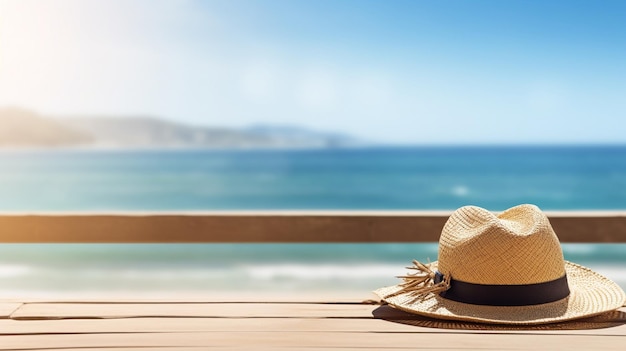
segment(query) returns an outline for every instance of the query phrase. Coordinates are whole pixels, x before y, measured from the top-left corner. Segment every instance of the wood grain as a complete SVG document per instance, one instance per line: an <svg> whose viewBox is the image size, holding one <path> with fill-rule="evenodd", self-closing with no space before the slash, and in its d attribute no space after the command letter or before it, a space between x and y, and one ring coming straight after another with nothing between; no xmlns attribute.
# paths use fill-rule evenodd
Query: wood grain
<svg viewBox="0 0 626 351"><path fill-rule="evenodd" d="M0 302L0 319L9 318L13 312L17 310L22 304L23 303L17 302Z"/></svg>
<svg viewBox="0 0 626 351"><path fill-rule="evenodd" d="M434 242L438 241L441 230L450 212L407 211L403 212L394 211L290 212L277 212L143 213L95 214L0 214L0 242L11 243L39 243L72 242L90 243L205 242L290 242L297 243L320 242ZM547 212L553 227L562 242L626 242L626 211L600 212L572 212Z"/></svg>
<svg viewBox="0 0 626 351"><path fill-rule="evenodd" d="M211 333L161 333L93 334L31 335L17 335L3 336L0 350L51 349L63 348L126 347L245 347L252 349L260 346L282 348L344 348L437 350L448 349L535 350L539 349L560 350L623 350L623 344L626 339L622 336L573 335L541 335L505 334L450 334L443 337L437 334L344 332L330 333L308 332L251 332L234 331Z"/></svg>
<svg viewBox="0 0 626 351"><path fill-rule="evenodd" d="M578 335L603 335L622 336L626 335L626 326L623 321L619 323L611 323L607 321L587 322L590 329L576 329L574 324L571 328L553 326L549 327L536 327L498 328L494 326L485 327L475 324L470 328L449 329L429 327L425 325L437 323L424 318L390 319L386 320L372 317L368 318L325 318L301 316L296 318L210 318L197 318L175 317L168 318L142 317L118 319L86 319L0 320L0 335L58 334L129 333L165 333L178 332L189 333L241 331L246 332L322 332L326 333L355 332L380 333L384 332L407 333L498 333Z"/></svg>
<svg viewBox="0 0 626 351"><path fill-rule="evenodd" d="M426 350L459 349L517 350L555 349L582 350L589 349L620 350L626 340L626 309L583 320L552 325L527 327L493 326L471 323L438 321L396 310L390 307L360 303L356 300L352 303L239 302L179 303L153 301L122 303L113 301L73 303L62 302L24 303L8 319L0 320L0 350L98 350L110 349L134 351L151 349L156 351L195 350L202 348L238 350L272 350L276 349L303 350L411 349Z"/></svg>
<svg viewBox="0 0 626 351"><path fill-rule="evenodd" d="M202 304L106 304L28 303L23 305L11 315L12 319L51 319L74 318L117 318L150 317L180 317L247 318L296 318L304 316L308 318L371 318L373 306L361 304L305 304L291 303L287 304L277 303L234 303Z"/></svg>

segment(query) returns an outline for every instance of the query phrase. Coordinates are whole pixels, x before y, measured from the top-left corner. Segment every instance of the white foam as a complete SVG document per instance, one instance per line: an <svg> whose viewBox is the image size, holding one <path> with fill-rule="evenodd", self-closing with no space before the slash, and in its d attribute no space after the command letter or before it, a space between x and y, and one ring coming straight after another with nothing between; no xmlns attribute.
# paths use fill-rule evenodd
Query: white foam
<svg viewBox="0 0 626 351"><path fill-rule="evenodd" d="M267 280L284 279L308 281L313 280L334 280L338 279L361 280L393 277L406 272L401 264L297 264L285 263L283 264L259 265L241 265L229 267L194 268L176 269L169 268L161 269L113 269L109 270L97 269L74 270L73 275L77 277L88 277L92 279L112 278L124 280L147 281L174 281L219 279L232 277L245 278L255 280Z"/></svg>
<svg viewBox="0 0 626 351"><path fill-rule="evenodd" d="M388 263L343 263L334 262L326 264L313 264L283 263L254 265L250 264L225 267L170 267L143 269L131 269L119 268L111 269L75 268L69 276L66 271L50 269L35 269L27 266L11 265L0 265L0 278L13 278L11 286L5 286L0 290L0 294L10 289L26 289L54 291L67 289L81 291L87 289L103 291L116 291L122 289L128 289L140 291L151 290L183 289L202 291L216 289L279 289L287 286L294 290L311 288L336 290L347 289L361 289L366 290L387 284L393 284L399 280L394 277L407 273L402 264ZM589 265L588 267L614 281L622 287L626 289L626 267L605 264L603 265Z"/></svg>
<svg viewBox="0 0 626 351"><path fill-rule="evenodd" d="M399 265L378 265L374 264L360 265L338 265L334 264L318 265L288 264L280 264L276 265L266 265L246 267L244 270L248 275L254 279L264 279L289 278L301 280L349 279L354 280L371 279L392 277L396 275L403 274L403 268Z"/></svg>
<svg viewBox="0 0 626 351"><path fill-rule="evenodd" d="M243 266L222 268L192 269L113 269L109 270L95 269L73 270L72 275L78 279L88 278L92 280L103 279L110 279L146 281L150 280L159 281L180 281L202 279L217 279L229 277L238 277L261 280L280 278L287 278L300 280L347 279L364 279L370 277L387 277L400 274L404 271L400 265L392 266L353 266L331 265L316 265L281 264L277 265L253 266ZM22 274L17 269L13 271L0 272L0 277L15 276ZM53 276L39 271L39 275Z"/></svg>
<svg viewBox="0 0 626 351"><path fill-rule="evenodd" d="M459 197L464 197L468 195L470 191L468 187L461 185L457 185L459 186L454 186L451 190L452 195Z"/></svg>
<svg viewBox="0 0 626 351"><path fill-rule="evenodd" d="M21 265L3 264L4 265L0 265L0 278L13 278L27 275L31 273L31 269L29 267Z"/></svg>
<svg viewBox="0 0 626 351"><path fill-rule="evenodd" d="M176 269L169 268L167 269L124 269L98 270L90 269L73 271L75 276L95 278L96 279L108 279L113 278L122 280L141 281L173 281L219 279L233 274L231 269L200 269L196 268Z"/></svg>

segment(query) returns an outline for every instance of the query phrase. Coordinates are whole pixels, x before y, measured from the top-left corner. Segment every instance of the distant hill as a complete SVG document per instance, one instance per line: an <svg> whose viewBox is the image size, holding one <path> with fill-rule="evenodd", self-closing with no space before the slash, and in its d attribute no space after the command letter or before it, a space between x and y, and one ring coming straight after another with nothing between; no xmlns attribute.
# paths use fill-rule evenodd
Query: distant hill
<svg viewBox="0 0 626 351"><path fill-rule="evenodd" d="M30 111L18 108L2 108L0 111L0 147L54 147L88 145L94 143L94 138L88 133L72 129L72 128L52 119L44 118Z"/></svg>
<svg viewBox="0 0 626 351"><path fill-rule="evenodd" d="M318 148L355 146L359 143L354 139L340 134L317 132L292 126L259 125L241 129L217 127L202 127L186 125L152 117L94 117L48 118L20 109L0 109L0 146L29 146L33 147L58 146L129 148Z"/></svg>
<svg viewBox="0 0 626 351"><path fill-rule="evenodd" d="M235 130L223 128L198 128L149 117L128 117L124 118L108 117L88 117L84 118L77 118L63 119L62 123L69 127L92 135L95 139L95 146L116 147L139 147L143 148L154 147L245 147L272 146L272 140L262 136L251 135Z"/></svg>
<svg viewBox="0 0 626 351"><path fill-rule="evenodd" d="M288 125L270 125L258 124L245 129L245 131L251 134L281 140L288 143L303 143L308 142L312 144L320 144L327 147L335 147L356 146L362 144L363 142L344 134L314 131L296 126Z"/></svg>

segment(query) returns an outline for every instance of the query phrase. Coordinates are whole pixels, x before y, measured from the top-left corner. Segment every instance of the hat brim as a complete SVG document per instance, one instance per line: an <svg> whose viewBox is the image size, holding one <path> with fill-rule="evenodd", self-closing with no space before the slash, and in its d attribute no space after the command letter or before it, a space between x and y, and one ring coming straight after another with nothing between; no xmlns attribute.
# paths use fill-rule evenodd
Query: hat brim
<svg viewBox="0 0 626 351"><path fill-rule="evenodd" d="M545 324L571 320L598 315L622 307L626 300L626 294L618 285L609 279L585 267L566 261L565 266L570 292L569 297L553 302L544 304L525 306L491 306L467 304L447 299L436 294L429 294L425 296L415 296L407 293L385 298L401 289L398 285L377 289L374 293L391 306L404 311L439 319L454 320L499 324L524 325ZM433 262L430 266L434 271L437 267L437 262Z"/></svg>

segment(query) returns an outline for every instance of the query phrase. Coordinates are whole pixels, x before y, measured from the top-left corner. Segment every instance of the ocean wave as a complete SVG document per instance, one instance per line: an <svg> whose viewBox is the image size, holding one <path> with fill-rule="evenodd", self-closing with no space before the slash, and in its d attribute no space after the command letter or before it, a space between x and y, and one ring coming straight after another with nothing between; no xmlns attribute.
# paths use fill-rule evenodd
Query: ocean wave
<svg viewBox="0 0 626 351"><path fill-rule="evenodd" d="M399 280L396 276L404 274L406 270L402 264L383 263L343 264L339 263L317 264L287 263L283 264L249 264L220 267L183 267L117 268L103 268L77 267L69 271L60 269L14 265L0 265L0 278L5 279L5 284L0 290L0 295L10 289L34 291L76 291L93 290L101 292L122 290L139 291L156 291L185 290L191 291L256 290L274 291L287 288L296 291L304 291L312 289L334 291L351 290L368 291L384 285L396 284ZM626 268L621 264L592 264L586 266L607 277L626 289Z"/></svg>
<svg viewBox="0 0 626 351"><path fill-rule="evenodd" d="M84 280L110 279L136 281L169 281L218 280L233 277L243 278L251 280L266 280L283 279L306 280L327 280L344 279L355 280L392 277L403 273L404 269L401 265L373 264L356 265L330 264L274 264L272 265L240 265L225 267L200 268L196 267L182 268L165 268L127 269L123 268L105 269L79 268L72 271L72 276L77 279ZM46 276L52 278L58 274L66 274L66 272L54 271L49 268L31 272L42 277Z"/></svg>
<svg viewBox="0 0 626 351"><path fill-rule="evenodd" d="M450 193L451 191L451 194L457 197L465 197L469 195L470 191L470 190L467 186L459 185L451 188Z"/></svg>
<svg viewBox="0 0 626 351"><path fill-rule="evenodd" d="M27 266L22 265L8 264L0 264L0 278L12 278L24 276L28 275L32 272L32 268Z"/></svg>
<svg viewBox="0 0 626 351"><path fill-rule="evenodd" d="M289 278L303 280L347 279L356 280L364 279L392 277L403 273L403 268L398 265L378 265L374 264L356 265L331 265L333 264L321 265L289 264L280 264L278 265L264 265L247 267L244 269L245 273L254 279L261 279L266 280L280 278Z"/></svg>

